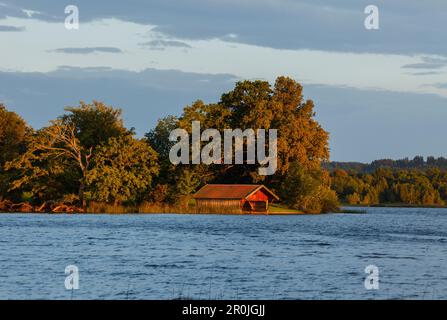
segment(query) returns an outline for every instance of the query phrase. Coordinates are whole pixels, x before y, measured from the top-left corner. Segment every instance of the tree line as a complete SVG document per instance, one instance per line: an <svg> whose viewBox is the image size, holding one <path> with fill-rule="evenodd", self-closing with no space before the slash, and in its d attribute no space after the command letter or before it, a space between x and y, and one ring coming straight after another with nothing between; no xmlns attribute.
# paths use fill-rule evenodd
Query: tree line
<svg viewBox="0 0 447 320"><path fill-rule="evenodd" d="M323 164L324 168L332 171L336 169L342 169L348 171L353 171L361 173L372 173L380 168L399 169L424 169L437 168L447 170L447 158L443 157L439 157L429 156L425 159L421 156L416 156L412 159L406 158L396 160L390 159L385 159L375 160L370 163L350 162L329 162Z"/></svg>
<svg viewBox="0 0 447 320"><path fill-rule="evenodd" d="M332 187L337 193L342 202L351 205L375 205L392 204L422 206L445 206L447 203L447 170L435 167L419 169L394 169L387 167L377 169L371 173L352 171L348 171L341 169L336 169L331 172L331 183Z"/></svg>
<svg viewBox="0 0 447 320"><path fill-rule="evenodd" d="M158 121L157 125L141 138L136 137L134 129L125 128L121 116L121 110L97 101L90 103L81 102L78 106L65 108L65 113L49 122L47 126L36 130L32 128L17 114L0 105L0 203L24 203L34 208L38 207L47 210L57 204L77 206L77 211L86 211L96 203L103 203L113 206L136 206L144 204L168 204L174 206L185 206L189 204L192 194L205 183L261 183L276 191L286 206L307 212L326 212L338 209L338 198L331 186L331 178L328 171L322 169L322 163L329 160L329 135L315 119L313 100L304 99L302 86L292 79L280 76L272 86L266 81L239 81L232 90L223 94L218 102L208 104L198 100L185 108L180 116L168 116ZM173 165L169 160L169 151L174 142L168 140L172 129L181 128L191 133L191 121L200 121L203 130L210 128L220 130L238 128L243 129L278 129L277 169L275 175L263 176L258 174L258 164Z"/></svg>

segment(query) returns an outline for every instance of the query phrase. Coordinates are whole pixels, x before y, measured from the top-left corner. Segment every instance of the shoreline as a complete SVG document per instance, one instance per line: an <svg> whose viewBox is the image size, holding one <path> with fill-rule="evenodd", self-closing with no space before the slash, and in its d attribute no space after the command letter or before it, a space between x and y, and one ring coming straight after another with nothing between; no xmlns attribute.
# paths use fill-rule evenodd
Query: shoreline
<svg viewBox="0 0 447 320"><path fill-rule="evenodd" d="M443 206L431 205L420 205L404 204L398 203L392 204L394 203L386 204L365 205L357 204L346 204L345 203L341 204L342 207L363 208L375 208L373 207L382 208L426 208L431 209L429 208L436 209L436 208L443 209L441 208L447 209L447 205Z"/></svg>
<svg viewBox="0 0 447 320"><path fill-rule="evenodd" d="M118 212L73 212L29 211L8 211L6 210L0 211L0 214L18 214L41 215L152 215L150 214L159 215L165 214L176 215L183 215L187 214L194 215L228 215L251 216L274 216L297 215L314 215L337 214L366 214L367 212L364 208L401 208L414 209L418 208L425 209L447 209L447 206L432 206L412 205L392 204L368 205L356 205L342 204L340 210L335 212L317 213L308 213L295 210L296 211L282 211L241 213L221 212L212 212L206 213L196 212L189 210L185 210L185 212L178 210L154 212L134 212L130 211Z"/></svg>
<svg viewBox="0 0 447 320"><path fill-rule="evenodd" d="M152 212L148 213L134 212L129 212L117 213L109 212L111 213L103 212L105 213L97 212L98 213L92 212L22 212L13 211L9 212L0 212L0 214L12 214L35 215L208 215L220 215L243 216L264 216L287 215L314 215L329 214L344 213L342 212L326 213L322 213L286 212L273 212L265 213L261 212L249 213L209 213L179 212Z"/></svg>
<svg viewBox="0 0 447 320"><path fill-rule="evenodd" d="M240 216L275 216L298 215L318 215L341 214L366 214L366 210L345 210L341 210L336 212L318 213L294 212L263 212L241 213L216 213L218 212L210 213L186 212L124 212L120 213L114 212L20 212L16 211L6 212L1 211L0 214L12 214L35 215L208 215L217 215Z"/></svg>

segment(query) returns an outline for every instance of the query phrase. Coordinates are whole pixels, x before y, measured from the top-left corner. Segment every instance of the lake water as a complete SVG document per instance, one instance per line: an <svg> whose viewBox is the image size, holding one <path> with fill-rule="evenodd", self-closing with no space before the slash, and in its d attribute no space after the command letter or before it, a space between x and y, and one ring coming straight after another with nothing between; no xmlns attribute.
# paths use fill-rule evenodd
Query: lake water
<svg viewBox="0 0 447 320"><path fill-rule="evenodd" d="M0 214L0 299L171 299L183 297L195 299L441 299L447 299L447 209L366 208L367 214L345 214L281 216L201 215L53 215ZM79 270L79 290L66 290L64 285L66 265L76 265ZM365 268L368 264L379 267L379 290L365 290Z"/></svg>

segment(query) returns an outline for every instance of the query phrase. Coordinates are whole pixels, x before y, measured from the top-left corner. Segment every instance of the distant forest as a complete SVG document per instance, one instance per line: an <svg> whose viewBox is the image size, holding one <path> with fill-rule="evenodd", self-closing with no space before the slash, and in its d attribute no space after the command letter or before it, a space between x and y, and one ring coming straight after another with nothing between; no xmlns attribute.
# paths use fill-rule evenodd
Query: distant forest
<svg viewBox="0 0 447 320"><path fill-rule="evenodd" d="M368 164L355 162L327 162L322 166L331 172L331 188L336 191L342 203L353 205L381 205L436 206L445 206L447 202L447 159L442 157L436 158L431 156L425 159L421 156L416 156L411 160L407 158L398 160L384 159L374 161Z"/></svg>
<svg viewBox="0 0 447 320"><path fill-rule="evenodd" d="M340 169L350 171L354 171L358 173L371 173L375 171L380 168L399 169L423 169L436 168L440 169L447 170L447 158L441 157L437 158L430 156L425 159L421 156L417 156L412 159L406 158L396 160L388 159L384 159L376 160L370 163L352 162L327 162L323 164L323 168L333 171L336 169Z"/></svg>

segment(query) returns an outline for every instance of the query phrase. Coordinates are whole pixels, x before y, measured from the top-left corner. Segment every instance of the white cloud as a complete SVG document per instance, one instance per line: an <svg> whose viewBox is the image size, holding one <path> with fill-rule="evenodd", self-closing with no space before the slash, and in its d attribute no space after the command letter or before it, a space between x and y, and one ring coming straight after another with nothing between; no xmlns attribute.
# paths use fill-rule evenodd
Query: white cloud
<svg viewBox="0 0 447 320"><path fill-rule="evenodd" d="M433 93L447 96L447 88L426 85L442 82L445 74L426 74L422 77L416 77L401 67L407 65L413 65L423 62L433 63L436 57L426 56L407 56L403 55L330 52L314 50L283 50L237 43L230 39L190 40L168 37L151 26L111 19L99 20L81 24L80 30L66 30L62 21L58 23L41 21L31 19L5 18L0 23L15 26L26 26L26 31L18 33L0 33L0 41L10 44L2 49L2 58L0 62L0 69L5 69L31 72L35 71L46 72L54 70L61 65L67 65L79 67L91 67L104 66L116 69L139 71L155 66L160 69L173 69L188 72L209 73L213 74L228 73L247 79L257 78L272 81L279 75L288 75L306 83L316 83L339 86L349 86L359 88L375 88L402 92ZM64 55L53 51L62 48L102 48L119 48L123 52L119 54L102 53L96 50L94 55ZM163 50L147 50L140 44L152 41L163 42ZM191 47L186 50L179 50L179 44Z"/></svg>
<svg viewBox="0 0 447 320"><path fill-rule="evenodd" d="M41 12L32 10L23 9L22 11L25 13L28 18L31 18L37 14L41 14Z"/></svg>

